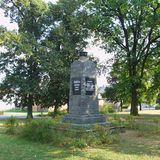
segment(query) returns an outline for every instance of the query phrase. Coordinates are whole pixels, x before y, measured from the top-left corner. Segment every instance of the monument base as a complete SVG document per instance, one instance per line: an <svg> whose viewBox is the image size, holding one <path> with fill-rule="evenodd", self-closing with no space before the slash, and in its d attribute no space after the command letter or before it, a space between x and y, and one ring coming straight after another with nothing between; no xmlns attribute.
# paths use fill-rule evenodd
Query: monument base
<svg viewBox="0 0 160 160"><path fill-rule="evenodd" d="M106 125L106 120L105 116L101 114L85 115L75 115L69 114L65 116L62 121L64 123L71 123L72 125L81 126L86 126L98 124L101 125Z"/></svg>

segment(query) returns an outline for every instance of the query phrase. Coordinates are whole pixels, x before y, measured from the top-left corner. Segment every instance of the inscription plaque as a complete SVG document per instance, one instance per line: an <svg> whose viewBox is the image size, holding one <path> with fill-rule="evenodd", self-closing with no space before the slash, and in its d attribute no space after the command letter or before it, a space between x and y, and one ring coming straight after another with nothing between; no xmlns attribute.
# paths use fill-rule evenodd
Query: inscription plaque
<svg viewBox="0 0 160 160"><path fill-rule="evenodd" d="M86 81L85 79L86 83L86 95L94 95L95 93L95 79L93 78L86 77Z"/></svg>
<svg viewBox="0 0 160 160"><path fill-rule="evenodd" d="M75 95L81 95L81 78L72 78L72 94Z"/></svg>

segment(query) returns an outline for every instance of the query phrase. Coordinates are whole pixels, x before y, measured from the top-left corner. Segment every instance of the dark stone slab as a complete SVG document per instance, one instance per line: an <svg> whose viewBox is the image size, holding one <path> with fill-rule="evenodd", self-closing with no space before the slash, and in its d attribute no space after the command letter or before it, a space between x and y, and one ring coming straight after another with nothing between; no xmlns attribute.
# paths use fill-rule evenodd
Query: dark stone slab
<svg viewBox="0 0 160 160"><path fill-rule="evenodd" d="M89 115L76 115L68 114L68 115L64 117L64 121L69 123L80 124L105 124L106 120L105 116L104 116L100 114L93 115L95 114Z"/></svg>

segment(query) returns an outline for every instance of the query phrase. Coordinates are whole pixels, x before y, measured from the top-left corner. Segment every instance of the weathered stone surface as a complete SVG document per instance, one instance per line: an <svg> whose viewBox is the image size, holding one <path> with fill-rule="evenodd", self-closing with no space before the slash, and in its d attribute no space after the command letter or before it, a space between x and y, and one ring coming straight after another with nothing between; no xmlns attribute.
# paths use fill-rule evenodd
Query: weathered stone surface
<svg viewBox="0 0 160 160"><path fill-rule="evenodd" d="M63 122L67 122L75 124L93 124L97 123L101 124L105 123L105 118L103 115L99 114L98 100L97 95L96 74L96 64L88 59L89 58L85 56L81 56L78 61L73 62L71 66L70 88L69 108L69 114L64 117Z"/></svg>

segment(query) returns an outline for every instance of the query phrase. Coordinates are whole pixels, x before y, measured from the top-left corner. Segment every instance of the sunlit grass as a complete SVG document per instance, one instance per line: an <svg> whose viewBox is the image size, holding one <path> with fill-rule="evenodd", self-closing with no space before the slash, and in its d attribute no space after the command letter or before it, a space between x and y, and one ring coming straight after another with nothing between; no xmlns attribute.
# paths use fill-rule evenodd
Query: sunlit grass
<svg viewBox="0 0 160 160"><path fill-rule="evenodd" d="M136 133L134 132L126 132L126 134L122 136L122 141L118 144L113 145L98 147L91 148L91 147L83 149L67 148L62 147L60 148L49 145L37 143L30 142L23 139L12 136L1 134L0 135L0 159L5 160L58 160L62 159L63 160L159 160L160 154L160 149L158 145L158 141L159 140L155 139L153 144L152 142L154 138L147 139L147 140L143 138L138 138Z"/></svg>
<svg viewBox="0 0 160 160"><path fill-rule="evenodd" d="M4 114L2 115L9 116L27 116L27 112L4 112ZM33 112L33 115L42 115L40 114L45 115L49 112Z"/></svg>
<svg viewBox="0 0 160 160"><path fill-rule="evenodd" d="M47 144L35 143L35 142L23 139L18 136L14 135L5 135L5 130L0 127L0 160L43 160L103 160L160 160L160 119L160 115L156 114L152 115L149 111L147 114L140 114L140 116L133 117L128 114L108 114L107 116L109 121L112 121L113 123L117 123L117 125L126 125L126 132L120 134L120 141L115 144L111 144L96 146L88 147L81 149L75 148L74 146L70 147L57 147L52 144ZM18 120L19 123L22 123L24 121ZM1 123L2 124L4 123L4 119Z"/></svg>
<svg viewBox="0 0 160 160"><path fill-rule="evenodd" d="M160 115L160 110L141 110L143 111L138 111L140 115L148 114L153 115ZM126 112L125 111L121 112L117 112L117 114L128 114L126 115L130 114L130 112Z"/></svg>

